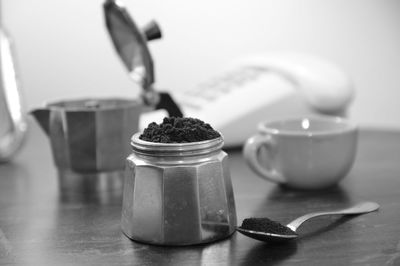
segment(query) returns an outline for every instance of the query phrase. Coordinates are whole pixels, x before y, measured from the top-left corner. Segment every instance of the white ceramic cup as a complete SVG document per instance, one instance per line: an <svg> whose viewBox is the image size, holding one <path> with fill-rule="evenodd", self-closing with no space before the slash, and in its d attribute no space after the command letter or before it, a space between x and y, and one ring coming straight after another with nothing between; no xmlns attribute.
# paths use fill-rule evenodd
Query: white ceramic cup
<svg viewBox="0 0 400 266"><path fill-rule="evenodd" d="M325 188L335 184L347 175L353 164L356 155L358 131L356 125L343 118L322 116L308 117L290 118L282 120L260 123L258 127L258 133L248 139L243 150L244 156L251 169L260 176L268 180L294 188L311 189Z"/></svg>

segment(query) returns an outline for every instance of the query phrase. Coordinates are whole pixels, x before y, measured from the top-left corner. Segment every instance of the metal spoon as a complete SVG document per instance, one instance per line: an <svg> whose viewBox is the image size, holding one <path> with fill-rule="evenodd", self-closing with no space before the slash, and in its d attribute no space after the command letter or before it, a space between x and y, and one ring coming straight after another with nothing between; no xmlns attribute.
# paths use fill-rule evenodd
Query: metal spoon
<svg viewBox="0 0 400 266"><path fill-rule="evenodd" d="M361 214L371 212L376 210L380 207L377 203L373 202L364 202L355 205L349 208L334 211L318 212L307 214L300 217L285 225L295 233L291 234L281 234L271 233L259 231L254 231L237 227L237 231L247 236L261 241L272 242L282 242L295 239L298 237L296 230L306 221L312 218L320 216L329 215L350 215Z"/></svg>

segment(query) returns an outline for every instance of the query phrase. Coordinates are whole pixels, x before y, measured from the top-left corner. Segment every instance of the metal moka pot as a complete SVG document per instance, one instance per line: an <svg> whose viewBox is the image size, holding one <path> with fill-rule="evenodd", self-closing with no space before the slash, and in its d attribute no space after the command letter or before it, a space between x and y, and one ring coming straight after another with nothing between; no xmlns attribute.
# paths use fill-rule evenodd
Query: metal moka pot
<svg viewBox="0 0 400 266"><path fill-rule="evenodd" d="M170 116L183 116L180 110L168 93L156 92L152 86L154 79L153 61L146 41L161 37L161 33L158 27L154 22L145 27L141 32L120 2L107 0L104 5L106 25L118 55L128 70L130 77L143 88L142 98L136 100L116 99L109 98L105 99L88 99L68 100L51 103L44 107L32 111L33 115L50 138L54 161L60 173L62 185L79 189L83 187L96 188L109 187L108 183L112 183L119 178L109 178L115 176L120 177L125 165L125 158L130 153L128 142L132 134L138 131L140 114L147 109L166 109ZM122 186L122 180L117 186Z"/></svg>
<svg viewBox="0 0 400 266"><path fill-rule="evenodd" d="M133 132L138 132L138 125L139 115L143 112L144 106L141 102L136 100L116 99L81 99L75 100L61 101L47 104L46 107L34 110L31 112L41 127L50 139L53 156L55 164L61 175L90 175L104 173L123 172L125 158L130 152L129 145L126 144L129 140Z"/></svg>
<svg viewBox="0 0 400 266"><path fill-rule="evenodd" d="M221 150L223 143L222 137L210 140L188 143L157 143L140 140L139 133L132 136L131 143L133 153L127 158L127 162L123 195L122 230L131 239L142 242L161 245L188 245L206 243L228 237L235 231L236 223L236 214L234 198L228 163L228 155Z"/></svg>

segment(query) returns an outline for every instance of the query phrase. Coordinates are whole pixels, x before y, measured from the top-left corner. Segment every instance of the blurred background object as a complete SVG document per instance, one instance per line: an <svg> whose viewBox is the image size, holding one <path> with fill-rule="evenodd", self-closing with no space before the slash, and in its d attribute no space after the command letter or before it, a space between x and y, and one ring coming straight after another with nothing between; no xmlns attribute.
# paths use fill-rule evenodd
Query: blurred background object
<svg viewBox="0 0 400 266"><path fill-rule="evenodd" d="M14 57L12 48L12 44L0 21L0 163L9 161L11 158L20 147L23 141L25 135L26 129L25 113L23 112L19 84L15 67ZM0 20L1 18L1 5L0 7Z"/></svg>
<svg viewBox="0 0 400 266"><path fill-rule="evenodd" d="M349 117L364 126L400 128L399 104L400 92L400 1L359 0L351 1L340 0L332 1L305 0L263 1L259 0L241 1L185 1L125 0L125 4L136 21L146 21L155 18L162 27L165 36L162 42L151 44L150 48L156 65L157 86L179 91L189 88L212 77L228 62L245 55L286 50L302 52L326 58L342 67L354 80L357 96L349 111ZM105 28L101 0L83 1L54 1L2 0L2 21L12 35L18 52L18 60L28 108L40 105L46 101L75 97L98 96L138 96L141 90L129 78L114 51Z"/></svg>
<svg viewBox="0 0 400 266"><path fill-rule="evenodd" d="M225 146L241 146L247 138L251 136L259 121L297 115L307 115L311 113L328 114L337 116L346 115L348 108L354 97L353 83L350 77L338 67L324 60L314 56L296 53L273 53L269 55L258 54L251 58L241 59L242 63L236 64L232 63L229 69L201 84L180 93L176 91L173 97L167 93L160 93L154 90L152 85L155 81L154 74L153 61L147 43L150 39L146 31L139 29L121 0L106 0L104 4L105 22L116 51L126 68L133 81L143 89L142 96L144 103L163 110L140 115L140 131L154 121L160 124L165 116L185 116L198 118L211 124L224 136ZM161 30L153 19L153 29L148 32L157 32L156 37L161 38ZM174 97L179 105L175 104Z"/></svg>

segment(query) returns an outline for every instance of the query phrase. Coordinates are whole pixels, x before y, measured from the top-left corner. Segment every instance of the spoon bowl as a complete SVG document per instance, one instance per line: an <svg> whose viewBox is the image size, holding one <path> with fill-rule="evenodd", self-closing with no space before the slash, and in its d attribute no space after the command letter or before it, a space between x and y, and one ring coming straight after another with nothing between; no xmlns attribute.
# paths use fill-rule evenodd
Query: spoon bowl
<svg viewBox="0 0 400 266"><path fill-rule="evenodd" d="M378 203L372 202L364 202L355 205L349 208L339 210L322 212L316 212L304 215L294 220L285 226L295 233L290 233L280 234L262 231L256 231L245 228L239 227L236 228L237 231L251 238L262 241L267 242L284 242L298 238L296 231L304 222L312 218L320 216L331 215L353 215L367 213L375 211L380 207Z"/></svg>
<svg viewBox="0 0 400 266"><path fill-rule="evenodd" d="M275 242L285 242L287 241L296 239L298 236L298 234L293 234L287 235L283 234L269 233L260 231L256 231L240 228L242 227L238 227L235 229L244 235L245 235L251 238L262 241Z"/></svg>

